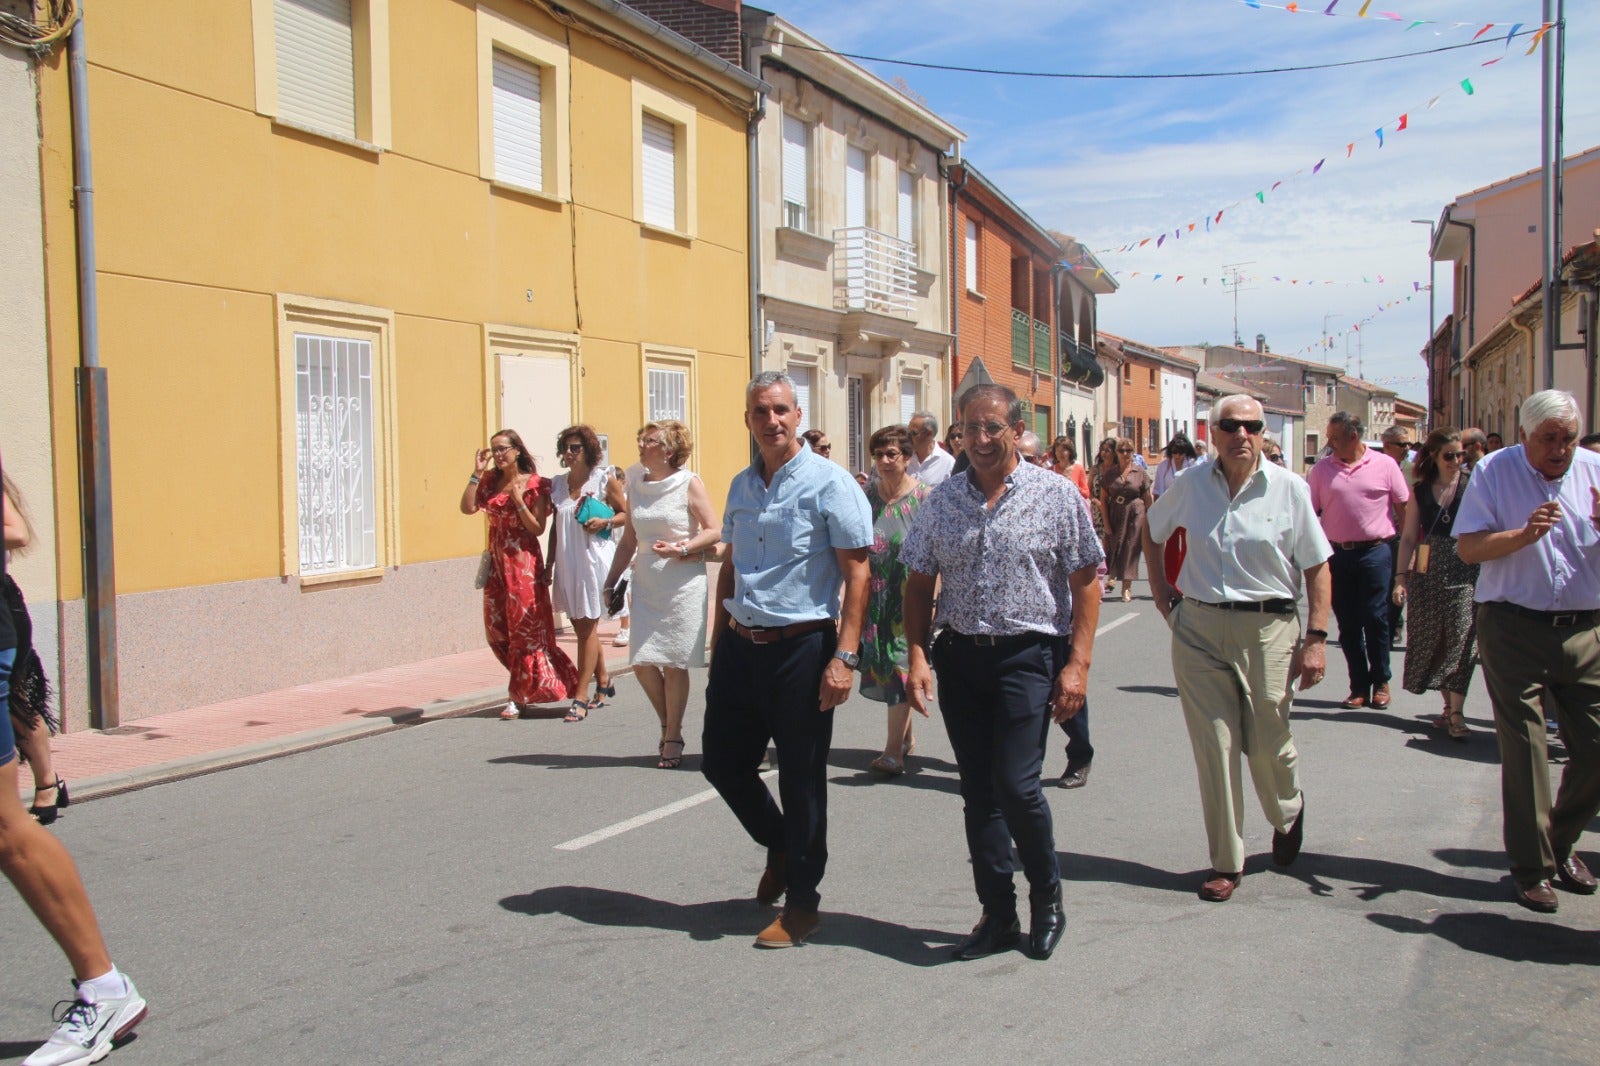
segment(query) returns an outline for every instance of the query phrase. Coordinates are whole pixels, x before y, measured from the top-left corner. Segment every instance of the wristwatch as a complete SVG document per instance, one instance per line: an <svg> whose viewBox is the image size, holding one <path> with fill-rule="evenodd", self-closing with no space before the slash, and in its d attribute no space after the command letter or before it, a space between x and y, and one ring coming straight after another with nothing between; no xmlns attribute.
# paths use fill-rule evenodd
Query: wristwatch
<svg viewBox="0 0 1600 1066"><path fill-rule="evenodd" d="M833 658L843 662L850 670L855 670L859 667L860 657L858 653L839 650L834 653Z"/></svg>
<svg viewBox="0 0 1600 1066"><path fill-rule="evenodd" d="M1312 637L1319 638L1326 642L1329 635L1326 630L1314 628L1307 628L1304 632L1306 637Z"/></svg>

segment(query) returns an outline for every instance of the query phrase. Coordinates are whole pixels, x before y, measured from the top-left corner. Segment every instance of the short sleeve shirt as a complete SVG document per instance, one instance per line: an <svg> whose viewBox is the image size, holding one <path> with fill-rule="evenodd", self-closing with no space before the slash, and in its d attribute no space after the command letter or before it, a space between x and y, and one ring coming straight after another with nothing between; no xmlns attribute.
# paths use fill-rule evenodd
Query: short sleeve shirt
<svg viewBox="0 0 1600 1066"><path fill-rule="evenodd" d="M1369 446L1360 458L1348 464L1331 454L1317 461L1307 477L1312 503L1329 540L1345 542L1390 538L1396 533L1392 510L1409 501L1410 491L1394 459Z"/></svg>
<svg viewBox="0 0 1600 1066"><path fill-rule="evenodd" d="M955 462L954 457L935 444L927 460L918 460L914 454L908 465L908 472L932 489L950 478Z"/></svg>
<svg viewBox="0 0 1600 1066"><path fill-rule="evenodd" d="M853 477L839 465L803 448L773 475L770 485L763 480L761 460L737 474L730 487L721 538L732 547L734 595L724 603L733 619L748 627L774 627L837 616L842 577L835 550L869 548L873 542L872 517L867 497Z"/></svg>
<svg viewBox="0 0 1600 1066"><path fill-rule="evenodd" d="M1213 461L1184 472L1149 510L1146 518L1151 539L1159 543L1167 540L1179 526L1186 528L1187 550L1178 581L1185 594L1208 602L1256 602L1273 599L1299 599L1302 571L1328 559L1333 551L1312 507L1309 490L1302 479L1271 462L1259 461L1257 470L1235 496L1230 497L1223 464Z"/></svg>
<svg viewBox="0 0 1600 1066"><path fill-rule="evenodd" d="M950 478L930 494L919 508L901 552L901 560L911 571L943 578L938 608L940 622L966 635L1019 635L1032 632L1063 636L1071 635L1071 574L1105 559L1083 497L1071 481L1031 464L1021 463L1005 479L1006 491L991 509L968 471Z"/></svg>

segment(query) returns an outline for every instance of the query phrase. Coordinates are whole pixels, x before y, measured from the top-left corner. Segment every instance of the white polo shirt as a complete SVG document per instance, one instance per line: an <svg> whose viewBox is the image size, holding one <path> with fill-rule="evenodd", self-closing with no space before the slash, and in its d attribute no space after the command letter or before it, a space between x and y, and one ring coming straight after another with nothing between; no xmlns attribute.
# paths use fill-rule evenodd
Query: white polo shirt
<svg viewBox="0 0 1600 1066"><path fill-rule="evenodd" d="M1600 534L1590 516L1595 506L1591 489L1600 488L1600 455L1578 447L1566 475L1551 482L1529 464L1523 444L1500 449L1476 464L1454 524L1454 535L1522 529L1535 509L1551 500L1559 503L1563 517L1543 538L1504 557L1482 563L1474 595L1475 602L1507 601L1534 610L1558 612L1600 609Z"/></svg>
<svg viewBox="0 0 1600 1066"><path fill-rule="evenodd" d="M1311 503L1309 488L1302 479L1270 462L1258 459L1258 467L1236 496L1230 498L1225 470L1218 460L1185 471L1147 512L1150 537L1160 544L1180 526L1187 530L1187 550L1177 583L1185 595L1209 602L1299 599L1302 571L1327 560L1333 552Z"/></svg>
<svg viewBox="0 0 1600 1066"><path fill-rule="evenodd" d="M908 472L930 488L939 485L949 477L954 467L954 457L935 443L927 460L918 460L914 452L908 464Z"/></svg>

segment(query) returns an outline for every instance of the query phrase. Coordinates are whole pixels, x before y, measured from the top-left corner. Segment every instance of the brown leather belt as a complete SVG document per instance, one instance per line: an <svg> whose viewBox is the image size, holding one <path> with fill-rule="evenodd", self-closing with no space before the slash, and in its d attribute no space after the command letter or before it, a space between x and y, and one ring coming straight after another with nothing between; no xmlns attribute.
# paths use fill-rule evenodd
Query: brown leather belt
<svg viewBox="0 0 1600 1066"><path fill-rule="evenodd" d="M835 622L830 618L797 623L781 627L745 627L733 619L729 619L729 628L738 635L758 645L774 643L784 640L834 628Z"/></svg>
<svg viewBox="0 0 1600 1066"><path fill-rule="evenodd" d="M1383 538L1343 542L1330 542L1333 548L1344 551L1363 550L1385 543Z"/></svg>

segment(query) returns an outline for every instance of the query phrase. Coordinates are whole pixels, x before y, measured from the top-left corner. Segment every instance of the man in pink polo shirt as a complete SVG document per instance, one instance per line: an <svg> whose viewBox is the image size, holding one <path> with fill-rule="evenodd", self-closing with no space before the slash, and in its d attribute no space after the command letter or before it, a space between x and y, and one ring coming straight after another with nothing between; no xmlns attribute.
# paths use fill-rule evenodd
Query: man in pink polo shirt
<svg viewBox="0 0 1600 1066"><path fill-rule="evenodd" d="M1390 627L1387 596L1393 574L1393 563L1386 540L1396 533L1391 512L1407 503L1410 493L1396 461L1381 452L1368 449L1362 440L1364 425L1358 416L1341 410L1330 419L1325 437L1333 453L1317 462L1307 477L1314 509L1334 550L1330 563L1333 609L1350 678L1350 694L1340 705L1346 708L1372 707L1385 710L1390 704Z"/></svg>

